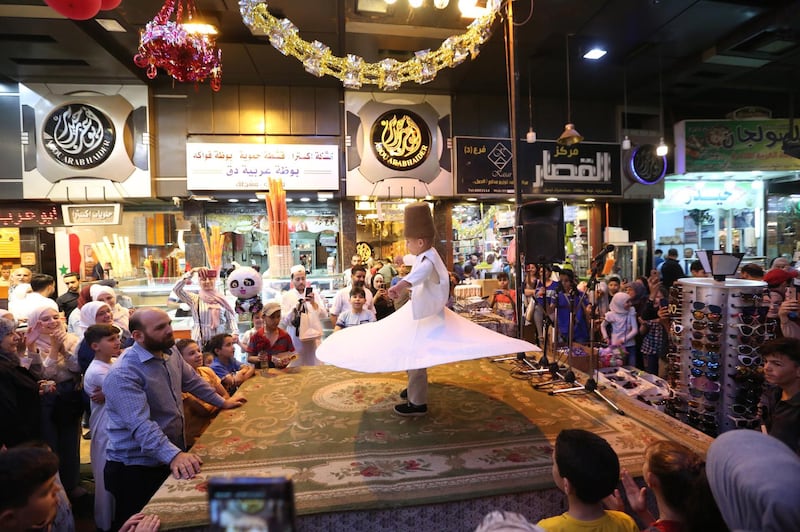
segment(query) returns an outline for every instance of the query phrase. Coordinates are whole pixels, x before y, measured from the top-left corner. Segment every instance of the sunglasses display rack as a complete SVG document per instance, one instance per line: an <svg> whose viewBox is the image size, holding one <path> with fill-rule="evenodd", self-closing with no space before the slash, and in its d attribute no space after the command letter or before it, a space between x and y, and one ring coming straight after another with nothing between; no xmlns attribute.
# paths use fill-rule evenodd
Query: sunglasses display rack
<svg viewBox="0 0 800 532"><path fill-rule="evenodd" d="M674 386L681 408L674 408L674 415L691 426L711 436L737 428L758 428L759 423L757 407L763 381L763 373L757 347L768 337L767 326L761 319L761 298L766 285L762 282L736 279L718 281L708 278L686 278L678 281L680 292L680 321L671 328L678 340L678 353L680 360L680 376Z"/></svg>

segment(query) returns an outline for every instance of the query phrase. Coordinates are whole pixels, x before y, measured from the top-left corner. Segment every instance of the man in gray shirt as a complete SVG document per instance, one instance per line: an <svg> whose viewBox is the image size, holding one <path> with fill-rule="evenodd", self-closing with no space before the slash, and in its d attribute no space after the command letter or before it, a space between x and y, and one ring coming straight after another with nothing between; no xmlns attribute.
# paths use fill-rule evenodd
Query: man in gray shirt
<svg viewBox="0 0 800 532"><path fill-rule="evenodd" d="M186 452L182 392L189 392L200 399L223 409L237 408L247 401L242 397L224 400L186 363L176 349L170 319L166 312L155 308L145 308L135 311L128 324L135 344L124 353L109 372L103 385L106 401L108 442L105 475L106 489L115 496L116 506L113 527L116 531L130 516L140 511L170 474L179 479L190 479L200 472L202 461L197 454Z"/></svg>

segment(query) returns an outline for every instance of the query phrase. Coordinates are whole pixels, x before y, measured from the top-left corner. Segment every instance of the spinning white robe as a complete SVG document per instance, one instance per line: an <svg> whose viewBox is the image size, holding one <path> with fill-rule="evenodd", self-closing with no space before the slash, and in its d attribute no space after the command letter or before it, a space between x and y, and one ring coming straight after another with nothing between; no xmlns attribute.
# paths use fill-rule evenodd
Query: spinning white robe
<svg viewBox="0 0 800 532"><path fill-rule="evenodd" d="M340 330L324 340L317 350L317 359L342 368L371 373L419 369L447 363L519 352L539 351L538 347L528 342L497 333L478 325L446 308L449 291L449 273L435 249L429 249L417 256L411 272L404 279L413 285L411 301L392 314L379 321Z"/></svg>

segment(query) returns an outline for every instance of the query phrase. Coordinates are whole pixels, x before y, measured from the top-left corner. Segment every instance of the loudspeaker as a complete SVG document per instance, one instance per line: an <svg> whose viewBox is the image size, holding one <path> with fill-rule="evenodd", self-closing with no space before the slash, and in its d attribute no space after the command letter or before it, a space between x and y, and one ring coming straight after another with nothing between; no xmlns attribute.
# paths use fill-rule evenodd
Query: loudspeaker
<svg viewBox="0 0 800 532"><path fill-rule="evenodd" d="M517 224L522 227L522 241L517 251L524 256L524 264L549 264L565 262L565 232L563 202L532 201L519 206L517 212Z"/></svg>

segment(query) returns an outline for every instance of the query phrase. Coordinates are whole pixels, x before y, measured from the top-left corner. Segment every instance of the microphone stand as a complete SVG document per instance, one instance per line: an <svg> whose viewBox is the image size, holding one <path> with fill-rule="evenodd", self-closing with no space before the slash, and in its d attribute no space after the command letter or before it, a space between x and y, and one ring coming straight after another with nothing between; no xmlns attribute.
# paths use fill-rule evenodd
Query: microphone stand
<svg viewBox="0 0 800 532"><path fill-rule="evenodd" d="M598 390L597 379L599 372L599 357L594 357L593 339L594 329L594 322L596 318L596 306L592 304L591 318L589 325L590 331L589 335L590 345L590 353L591 375L584 384L577 383L574 373L571 368L573 321L576 312L574 301L571 306L570 325L570 332L569 353L568 357L570 369L567 372L566 376L571 375L571 380L564 380L575 385L573 387L550 391L549 395L555 395L579 391L594 394L604 401L621 416L626 414L620 407L606 397ZM594 290L597 281L596 277L599 267L595 261L587 287L587 291Z"/></svg>
<svg viewBox="0 0 800 532"><path fill-rule="evenodd" d="M541 366L547 365L547 368L540 369L535 373L550 373L550 380L534 385L533 388L537 390L546 387L552 386L557 383L562 382L574 382L574 373L571 369L571 354L568 354L568 362L569 368L562 368L557 361L548 364L546 359ZM560 309L558 304L560 299L559 294L563 293L568 303L570 300L568 294L564 293L563 288L559 283L554 297L555 301L555 318L553 321L553 344L554 349L557 353L560 336L559 323L558 317ZM570 312L570 331L568 335L568 344L571 350L572 334L572 315ZM547 295L544 302L547 304Z"/></svg>
<svg viewBox="0 0 800 532"><path fill-rule="evenodd" d="M542 338L543 344L543 353L539 360L534 365L526 360L531 369L520 372L526 374L539 374L550 373L553 378L557 377L557 372L559 371L559 367L557 363L550 363L547 354L548 353L549 335L552 326L555 332L555 327L553 321L551 320L547 311L549 304L550 296L548 295L547 284L548 279L538 279L544 289L543 306L543 325L540 337ZM542 276L546 272L544 263L537 266ZM534 293L533 304L538 305ZM553 343L555 347L557 343L555 339ZM557 331L555 336L557 339Z"/></svg>

